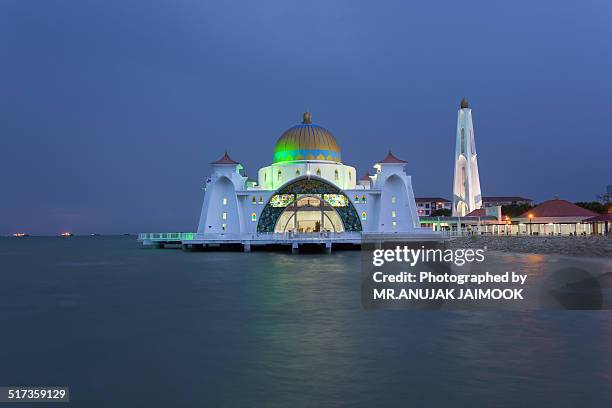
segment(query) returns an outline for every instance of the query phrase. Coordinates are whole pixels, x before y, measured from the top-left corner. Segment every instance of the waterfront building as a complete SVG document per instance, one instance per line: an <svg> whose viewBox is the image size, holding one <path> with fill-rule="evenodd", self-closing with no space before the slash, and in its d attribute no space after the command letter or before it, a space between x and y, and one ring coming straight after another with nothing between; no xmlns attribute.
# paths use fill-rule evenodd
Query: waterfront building
<svg viewBox="0 0 612 408"><path fill-rule="evenodd" d="M598 216L598 214L594 212L578 206L565 200L555 198L542 203L512 220L518 227L516 232L531 235L565 235L590 234L593 232L590 224L582 223L586 220Z"/></svg>
<svg viewBox="0 0 612 408"><path fill-rule="evenodd" d="M585 224L590 224L591 227L594 234L610 235L610 225L612 225L612 207L608 213L598 215L591 218L586 219L582 222Z"/></svg>
<svg viewBox="0 0 612 408"><path fill-rule="evenodd" d="M385 158L374 164L375 174L365 176L358 180L356 169L342 162L341 149L336 139L329 130L312 122L310 113L306 112L301 123L290 128L281 135L275 145L272 164L259 170L257 183L251 186L246 185L246 179L240 172L242 166L226 154L218 160L212 163L213 173L208 181L197 233L205 235L212 234L244 234L344 232L411 233L419 228L417 212L412 186L411 177L404 172L405 161L397 158L389 151Z"/></svg>
<svg viewBox="0 0 612 408"><path fill-rule="evenodd" d="M398 158L389 150L386 156L373 165L373 176L368 173L358 179L355 167L343 163L339 143L329 130L312 122L311 113L305 112L301 123L287 129L278 139L274 149L272 163L257 172L257 181L244 176L243 166L226 152L221 158L211 163L212 173L206 182L202 208L196 233L187 236L179 235L184 245L230 242L252 245L320 238L331 246L331 242L349 242L358 245L366 235L386 236L407 239L439 239L440 236L420 227L411 178L404 170L407 162ZM142 235L140 239L147 244L147 236Z"/></svg>
<svg viewBox="0 0 612 408"><path fill-rule="evenodd" d="M426 216L430 216L434 211L443 209L447 210L452 211L452 202L447 199L439 197L416 197L417 212L419 217Z"/></svg>
<svg viewBox="0 0 612 408"><path fill-rule="evenodd" d="M455 216L464 216L472 211L481 207L482 203L477 157L475 145L474 134L471 109L469 107L466 98L462 99L458 113L456 137L455 159L453 193L453 199L452 214Z"/></svg>
<svg viewBox="0 0 612 408"><path fill-rule="evenodd" d="M531 199L518 196L482 196L482 203L484 207L497 206L523 205L533 205L533 200Z"/></svg>
<svg viewBox="0 0 612 408"><path fill-rule="evenodd" d="M609 235L612 221L612 213L606 214L598 214L561 199L554 199L546 201L517 217L511 217L502 213L502 206L488 206L473 211L464 216L438 217L425 216L420 218L421 226L430 228L435 231L443 231L453 235L476 234L499 235L534 235L538 236L565 235Z"/></svg>

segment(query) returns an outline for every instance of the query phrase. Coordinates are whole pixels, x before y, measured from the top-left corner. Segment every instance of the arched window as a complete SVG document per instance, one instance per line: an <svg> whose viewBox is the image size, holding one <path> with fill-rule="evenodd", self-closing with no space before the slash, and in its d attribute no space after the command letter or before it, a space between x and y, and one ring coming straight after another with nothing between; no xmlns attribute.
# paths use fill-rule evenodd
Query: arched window
<svg viewBox="0 0 612 408"><path fill-rule="evenodd" d="M267 173L264 173L264 182L267 182Z"/></svg>
<svg viewBox="0 0 612 408"><path fill-rule="evenodd" d="M259 204L263 204L263 198L261 195L259 198Z"/></svg>
<svg viewBox="0 0 612 408"><path fill-rule="evenodd" d="M321 171L319 167L316 171L316 175L319 176L321 176Z"/></svg>
<svg viewBox="0 0 612 408"><path fill-rule="evenodd" d="M223 198L222 203L223 201L223 205L227 205L228 202L227 198Z"/></svg>
<svg viewBox="0 0 612 408"><path fill-rule="evenodd" d="M464 128L461 128L461 153L464 154L465 154L465 141Z"/></svg>
<svg viewBox="0 0 612 408"><path fill-rule="evenodd" d="M396 229L397 227L397 222L395 221L393 221L392 224L393 229Z"/></svg>
<svg viewBox="0 0 612 408"><path fill-rule="evenodd" d="M296 169L296 173L295 171L296 176L300 176L300 174L301 174L299 169Z"/></svg>
<svg viewBox="0 0 612 408"><path fill-rule="evenodd" d="M335 180L339 180L339 174L338 170L335 170L334 174L334 178Z"/></svg>
<svg viewBox="0 0 612 408"><path fill-rule="evenodd" d="M362 196L362 202L365 203L366 203L366 196L364 196L366 195Z"/></svg>
<svg viewBox="0 0 612 408"><path fill-rule="evenodd" d="M367 221L367 214L364 210L361 214L361 219L365 221L366 219Z"/></svg>
<svg viewBox="0 0 612 408"><path fill-rule="evenodd" d="M396 218L396 211L394 210L392 210L391 214L392 218Z"/></svg>
<svg viewBox="0 0 612 408"><path fill-rule="evenodd" d="M227 212L223 212L222 214L222 218L223 220L227 220L228 214Z"/></svg>
<svg viewBox="0 0 612 408"><path fill-rule="evenodd" d="M359 203L359 196L355 195L354 199L355 203Z"/></svg>
<svg viewBox="0 0 612 408"><path fill-rule="evenodd" d="M352 180L352 173L350 172L349 171L348 176L349 180Z"/></svg>
<svg viewBox="0 0 612 408"><path fill-rule="evenodd" d="M257 220L257 215L254 211L251 215L251 220L252 222L256 222Z"/></svg>
<svg viewBox="0 0 612 408"><path fill-rule="evenodd" d="M282 171L280 170L278 170L277 176L277 180L280 181L282 181Z"/></svg>
<svg viewBox="0 0 612 408"><path fill-rule="evenodd" d="M252 199L252 204L256 204L257 201L255 196L253 196Z"/></svg>

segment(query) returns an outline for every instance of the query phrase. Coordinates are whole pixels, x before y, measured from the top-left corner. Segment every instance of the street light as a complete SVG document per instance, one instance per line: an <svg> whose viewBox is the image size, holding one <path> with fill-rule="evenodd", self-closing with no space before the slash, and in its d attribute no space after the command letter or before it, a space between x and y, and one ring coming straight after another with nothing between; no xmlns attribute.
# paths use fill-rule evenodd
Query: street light
<svg viewBox="0 0 612 408"><path fill-rule="evenodd" d="M531 214L528 214L529 222L529 235L532 235L532 224L533 214L529 213Z"/></svg>

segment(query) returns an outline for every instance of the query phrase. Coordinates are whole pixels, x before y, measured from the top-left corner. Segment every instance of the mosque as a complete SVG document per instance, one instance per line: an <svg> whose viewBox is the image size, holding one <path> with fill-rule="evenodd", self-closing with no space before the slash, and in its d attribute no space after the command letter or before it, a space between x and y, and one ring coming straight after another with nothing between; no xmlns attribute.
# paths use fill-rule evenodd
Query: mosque
<svg viewBox="0 0 612 408"><path fill-rule="evenodd" d="M141 234L140 240L145 244L178 240L185 246L225 243L240 243L247 251L253 245L283 242L296 245L311 240L323 242L330 251L332 243L345 242L360 244L365 238L391 236L396 239L440 239L430 228L421 228L410 176L405 171L406 161L398 158L391 152L373 165L373 175L366 173L359 178L355 168L343 163L340 144L329 130L313 122L310 112L304 112L302 122L286 130L278 139L274 148L273 160L270 165L259 169L256 181L246 176L242 165L227 153L212 163L212 173L206 181L204 199L196 233L154 234Z"/></svg>

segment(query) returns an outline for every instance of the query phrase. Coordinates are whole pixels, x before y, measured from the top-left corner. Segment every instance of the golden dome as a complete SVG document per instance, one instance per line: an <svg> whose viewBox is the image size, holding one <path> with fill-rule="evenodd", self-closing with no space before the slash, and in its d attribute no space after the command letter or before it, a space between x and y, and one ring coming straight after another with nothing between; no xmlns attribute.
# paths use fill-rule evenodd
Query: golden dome
<svg viewBox="0 0 612 408"><path fill-rule="evenodd" d="M335 162L341 162L340 148L334 136L326 129L311 122L311 113L305 112L303 116L303 122L286 130L280 137L277 142L274 151L274 163L290 161L309 160L323 160Z"/></svg>

